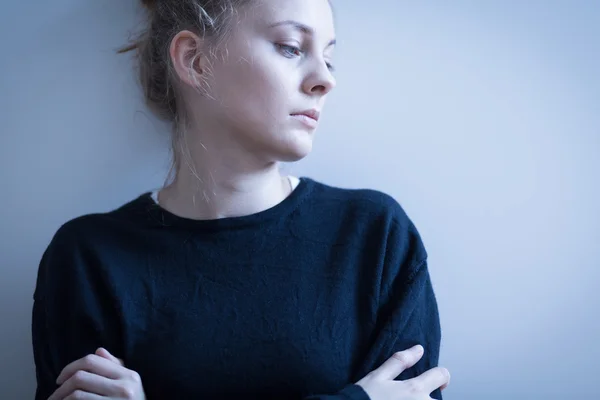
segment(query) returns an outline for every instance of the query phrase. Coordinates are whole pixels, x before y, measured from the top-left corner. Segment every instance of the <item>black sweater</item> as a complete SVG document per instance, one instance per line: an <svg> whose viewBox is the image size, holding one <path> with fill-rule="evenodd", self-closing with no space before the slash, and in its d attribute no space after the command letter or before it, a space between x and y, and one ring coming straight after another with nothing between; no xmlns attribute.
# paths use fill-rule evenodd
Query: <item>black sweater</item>
<svg viewBox="0 0 600 400"><path fill-rule="evenodd" d="M421 361L396 379L412 378L437 365L441 336L438 310L427 266L427 254L417 230L396 200L378 191L334 188L304 177L293 193L274 208L248 216L203 221L181 218L156 205L149 192L110 212L85 215L69 221L59 228L41 259L34 296L32 330L37 379L37 400L45 399L56 389L55 378L68 363L104 347L125 362L126 367L139 372L148 399L271 399L368 400L367 394L355 383L386 360L395 352L422 343L426 352ZM432 396L441 400L439 389Z"/></svg>

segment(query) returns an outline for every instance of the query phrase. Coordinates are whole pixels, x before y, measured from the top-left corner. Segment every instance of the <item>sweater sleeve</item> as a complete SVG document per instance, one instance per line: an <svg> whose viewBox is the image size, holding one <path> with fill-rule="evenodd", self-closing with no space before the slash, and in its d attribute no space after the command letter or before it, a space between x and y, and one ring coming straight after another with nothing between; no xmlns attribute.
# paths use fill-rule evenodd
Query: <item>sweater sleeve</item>
<svg viewBox="0 0 600 400"><path fill-rule="evenodd" d="M424 348L425 352L419 363L403 372L396 380L406 380L420 375L430 369L438 366L441 341L441 329L438 308L426 259L414 266L408 277L404 274L399 275L397 280L389 289L389 297L382 306L375 339L360 370L359 376L362 377L382 364L396 352L405 350L420 343ZM441 390L437 389L431 395L432 399L442 400Z"/></svg>
<svg viewBox="0 0 600 400"><path fill-rule="evenodd" d="M396 352L405 350L417 344L423 345L425 352L419 362L396 378L403 381L420 375L430 369L438 366L441 341L441 328L438 306L428 266L428 255L418 230L400 207L390 226L385 258L380 276L378 316L375 328L374 337L356 377L358 380L382 364ZM442 400L442 395L438 388L431 395L432 399Z"/></svg>
<svg viewBox="0 0 600 400"><path fill-rule="evenodd" d="M362 388L361 386L354 384L348 384L344 389L339 392L335 394L329 395L313 395L305 398L302 400L370 400L370 399L366 392Z"/></svg>
<svg viewBox="0 0 600 400"><path fill-rule="evenodd" d="M420 343L424 348L425 353L418 363L401 374L395 380L405 380L416 377L438 365L441 342L441 327L437 301L428 267L427 252L416 228L399 208L399 217L391 224L383 268L380 272L379 306L374 336L353 380L357 381L380 366L396 352L405 350ZM312 396L309 400L369 400L368 396L359 385L349 385L341 392L333 396ZM433 399L442 400L442 392L438 389L430 394Z"/></svg>
<svg viewBox="0 0 600 400"><path fill-rule="evenodd" d="M425 353L420 361L413 367L403 372L396 380L406 380L420 375L426 371L438 365L441 337L441 332L437 305L426 261L422 261L415 269L410 279L394 288L391 299L384 306L376 336L361 366L360 371L355 377L356 382L381 365L396 352L405 350L417 344L421 344L425 349ZM306 400L369 400L368 396L359 385L348 385L342 392L332 396L315 396ZM441 390L437 389L430 395L433 399L442 400Z"/></svg>
<svg viewBox="0 0 600 400"><path fill-rule="evenodd" d="M102 277L98 269L93 268L95 264L91 253L85 251L77 244L76 235L69 229L62 227L56 234L42 256L38 270L32 313L32 341L37 383L35 400L47 399L58 387L55 380L66 365L88 354L94 353L98 347L119 349L116 330L115 311L109 309L110 305L106 290L102 291ZM116 349L114 354L119 354Z"/></svg>

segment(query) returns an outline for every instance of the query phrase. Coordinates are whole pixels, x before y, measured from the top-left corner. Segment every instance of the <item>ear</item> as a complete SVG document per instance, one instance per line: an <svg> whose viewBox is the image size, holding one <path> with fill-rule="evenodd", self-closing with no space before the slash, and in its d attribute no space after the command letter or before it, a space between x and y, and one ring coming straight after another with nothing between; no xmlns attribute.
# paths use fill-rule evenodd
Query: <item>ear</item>
<svg viewBox="0 0 600 400"><path fill-rule="evenodd" d="M176 35L171 42L170 49L170 56L176 73L182 82L194 88L199 88L201 82L206 79L209 69L209 61L206 55L208 54L205 41L194 33L188 30L183 30Z"/></svg>

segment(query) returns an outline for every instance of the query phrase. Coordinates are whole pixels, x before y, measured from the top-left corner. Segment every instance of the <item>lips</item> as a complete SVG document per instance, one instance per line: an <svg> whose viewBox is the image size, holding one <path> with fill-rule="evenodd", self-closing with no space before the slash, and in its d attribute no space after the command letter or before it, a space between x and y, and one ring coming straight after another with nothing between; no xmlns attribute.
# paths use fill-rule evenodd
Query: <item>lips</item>
<svg viewBox="0 0 600 400"><path fill-rule="evenodd" d="M315 119L304 114L292 114L291 118L299 122L308 129L313 130L318 126L318 121Z"/></svg>
<svg viewBox="0 0 600 400"><path fill-rule="evenodd" d="M297 116L302 115L314 120L314 121L318 121L320 116L320 112L319 111L315 109L310 109L312 110L307 110L291 114L293 115L291 116Z"/></svg>

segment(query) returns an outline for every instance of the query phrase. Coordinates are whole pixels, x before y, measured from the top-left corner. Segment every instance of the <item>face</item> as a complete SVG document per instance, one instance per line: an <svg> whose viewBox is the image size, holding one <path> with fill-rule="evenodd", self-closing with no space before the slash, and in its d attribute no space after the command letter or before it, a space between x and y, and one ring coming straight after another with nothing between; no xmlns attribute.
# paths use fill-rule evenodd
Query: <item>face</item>
<svg viewBox="0 0 600 400"><path fill-rule="evenodd" d="M272 161L295 161L307 155L310 151L319 116L323 109L327 94L335 87L335 80L332 74L333 52L335 44L335 35L332 11L328 0L263 0L238 12L238 19L217 57L211 59L206 80L206 91L200 107L204 121L210 118L227 133L222 133L245 149Z"/></svg>

